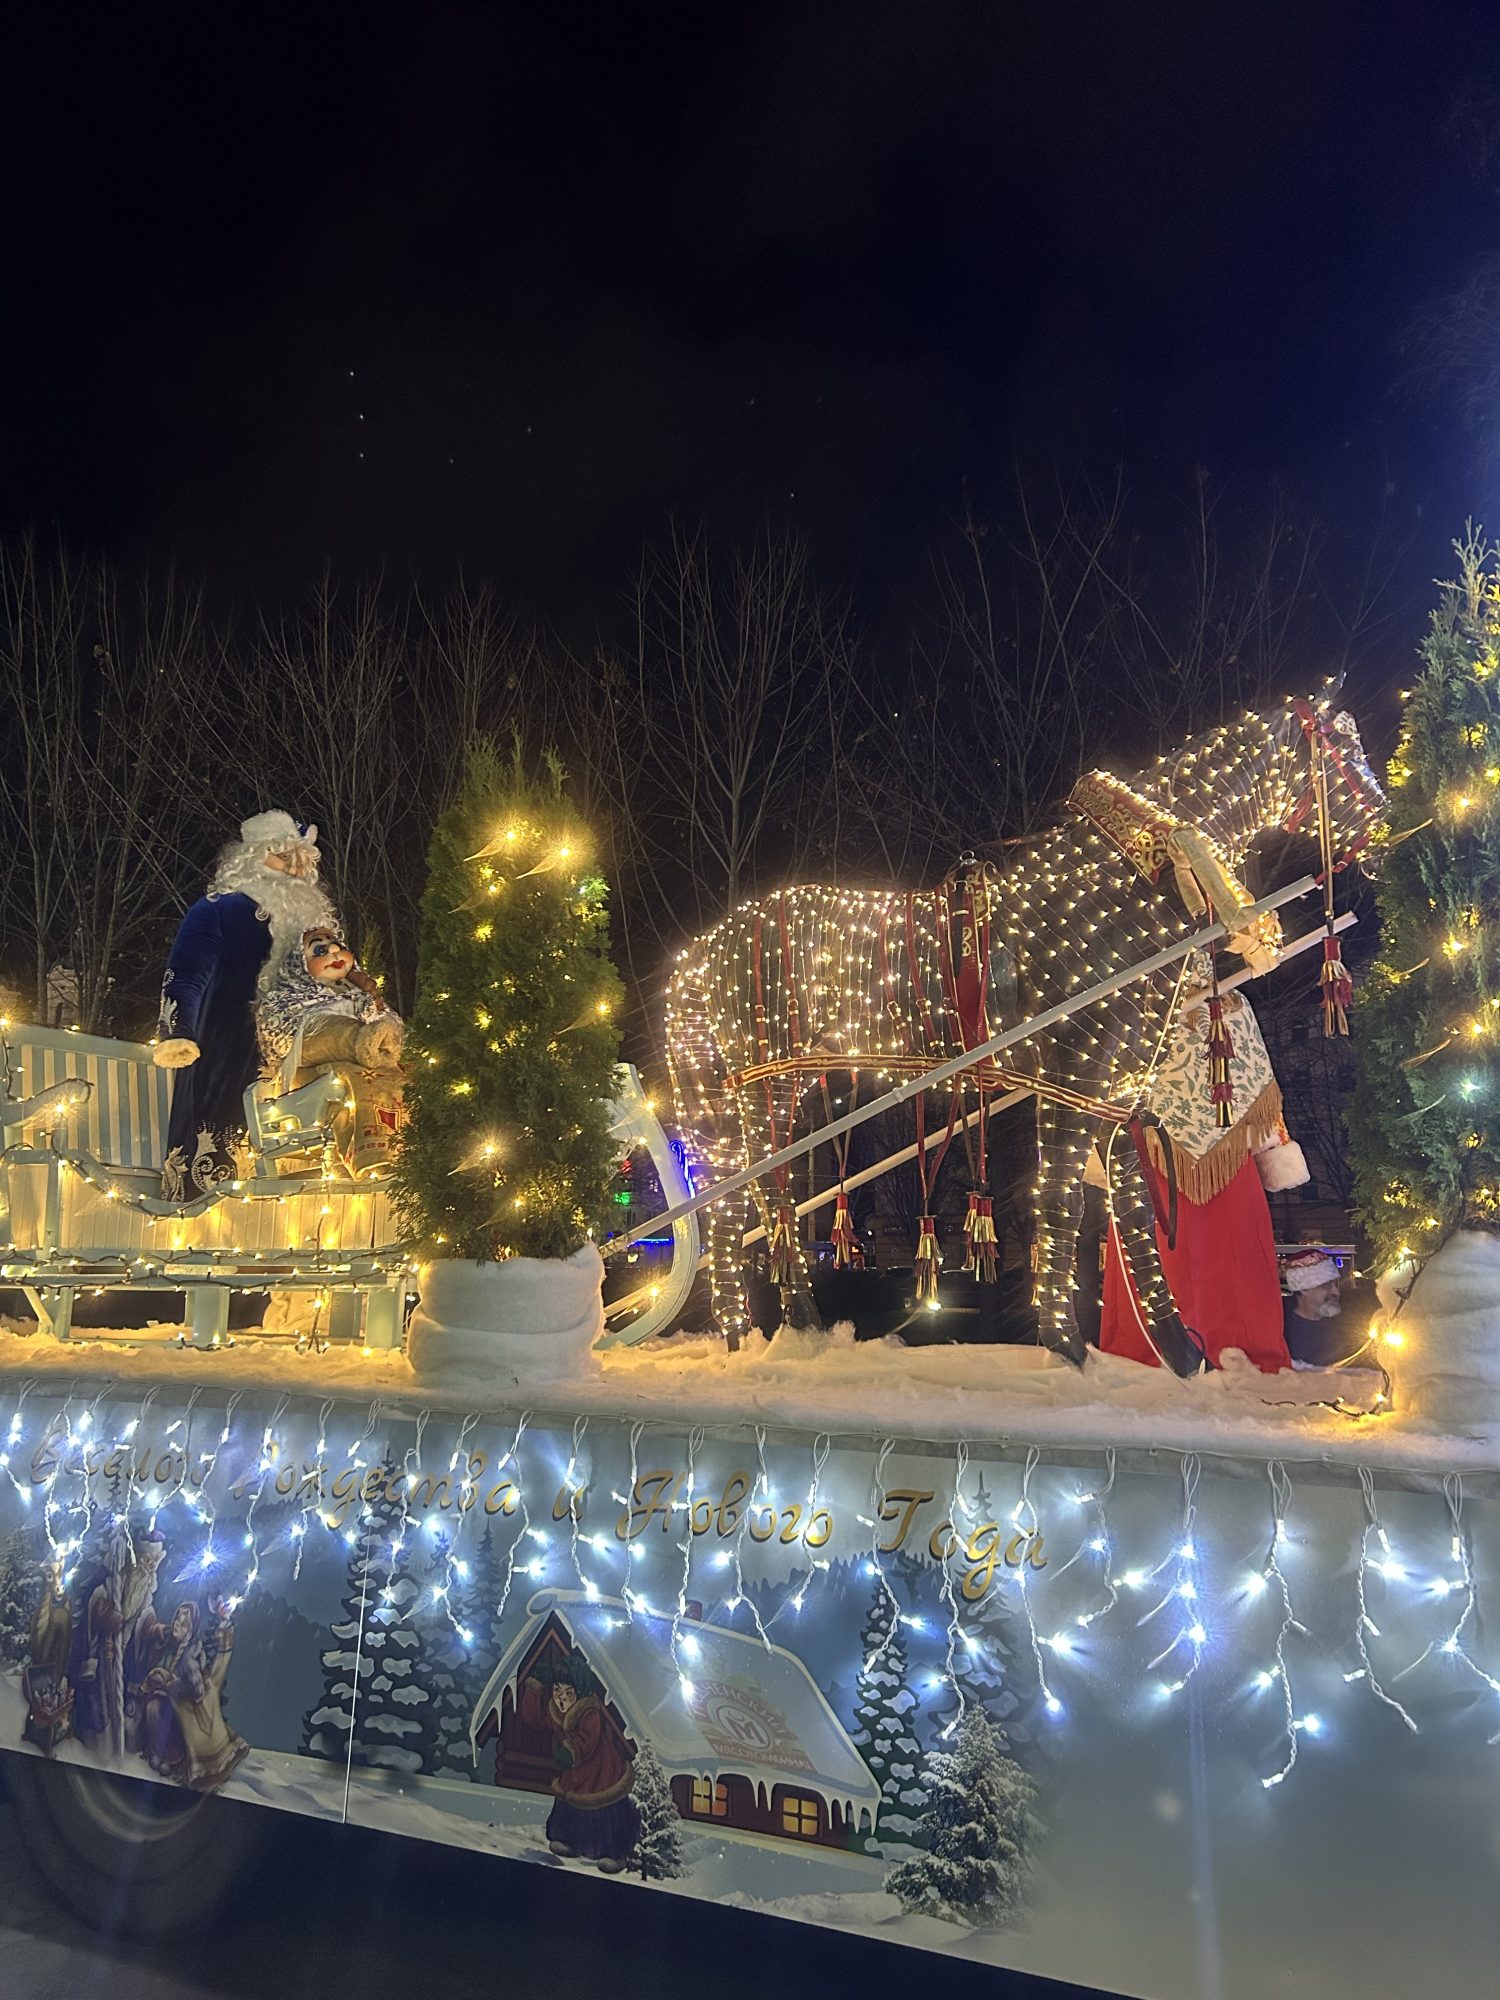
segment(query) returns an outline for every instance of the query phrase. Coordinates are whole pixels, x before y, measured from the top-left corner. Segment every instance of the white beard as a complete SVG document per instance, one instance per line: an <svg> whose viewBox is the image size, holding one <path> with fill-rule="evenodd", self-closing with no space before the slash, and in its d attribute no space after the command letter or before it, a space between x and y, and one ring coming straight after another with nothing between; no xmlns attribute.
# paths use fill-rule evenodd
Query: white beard
<svg viewBox="0 0 1500 2000"><path fill-rule="evenodd" d="M272 946L258 977L257 990L264 993L292 948L299 947L304 932L319 925L338 925L337 913L325 892L315 883L266 867L264 847L236 842L221 855L208 889L210 897L234 893L249 895L269 922Z"/></svg>

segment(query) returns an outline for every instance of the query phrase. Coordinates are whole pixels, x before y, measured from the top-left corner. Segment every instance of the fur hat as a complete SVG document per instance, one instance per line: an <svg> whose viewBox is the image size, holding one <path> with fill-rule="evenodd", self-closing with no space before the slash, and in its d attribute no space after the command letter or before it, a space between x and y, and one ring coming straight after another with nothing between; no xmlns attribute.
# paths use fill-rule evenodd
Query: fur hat
<svg viewBox="0 0 1500 2000"><path fill-rule="evenodd" d="M1322 1249L1314 1247L1294 1253L1283 1260L1283 1277L1289 1292L1301 1292L1339 1280L1339 1271L1331 1257Z"/></svg>
<svg viewBox="0 0 1500 2000"><path fill-rule="evenodd" d="M241 823L240 839L247 844L263 845L270 850L302 844L316 850L318 833L317 825L298 823L289 813L274 809L255 814Z"/></svg>

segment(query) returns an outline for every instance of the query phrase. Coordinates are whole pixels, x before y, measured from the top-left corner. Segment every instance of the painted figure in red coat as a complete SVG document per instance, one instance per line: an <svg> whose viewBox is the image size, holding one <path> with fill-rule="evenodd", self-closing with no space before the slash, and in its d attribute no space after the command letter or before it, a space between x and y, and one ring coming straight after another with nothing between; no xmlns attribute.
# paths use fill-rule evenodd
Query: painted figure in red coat
<svg viewBox="0 0 1500 2000"><path fill-rule="evenodd" d="M621 1873L639 1839L640 1814L630 1793L634 1780L633 1750L605 1704L599 1682L582 1656L575 1653L554 1667L547 1663L522 1688L520 1711L524 1722L551 1731L557 1775L553 1781L554 1803L545 1826L549 1847L558 1856L591 1859L606 1873Z"/></svg>

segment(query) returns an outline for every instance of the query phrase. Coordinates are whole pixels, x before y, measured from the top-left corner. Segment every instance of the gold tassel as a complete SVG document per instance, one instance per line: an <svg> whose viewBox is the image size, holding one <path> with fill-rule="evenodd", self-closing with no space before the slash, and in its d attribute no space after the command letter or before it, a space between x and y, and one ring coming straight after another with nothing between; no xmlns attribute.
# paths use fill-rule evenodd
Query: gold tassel
<svg viewBox="0 0 1500 2000"><path fill-rule="evenodd" d="M1326 1037L1349 1034L1348 1013L1353 997L1351 980L1342 959L1340 941L1335 935L1325 938L1324 959L1320 981L1323 1011L1324 1033Z"/></svg>
<svg viewBox="0 0 1500 2000"><path fill-rule="evenodd" d="M920 1233L915 1255L915 1296L919 1304L936 1304L941 1258L936 1231L935 1219L928 1214L920 1218Z"/></svg>
<svg viewBox="0 0 1500 2000"><path fill-rule="evenodd" d="M998 1244L993 1218L992 1197L971 1190L968 1199L968 1209L964 1223L965 1251L964 1270L972 1274L977 1282L992 1283L998 1279Z"/></svg>
<svg viewBox="0 0 1500 2000"><path fill-rule="evenodd" d="M794 1287L796 1274L795 1211L792 1204L785 1202L778 1204L770 1242L770 1274L772 1282L785 1291Z"/></svg>

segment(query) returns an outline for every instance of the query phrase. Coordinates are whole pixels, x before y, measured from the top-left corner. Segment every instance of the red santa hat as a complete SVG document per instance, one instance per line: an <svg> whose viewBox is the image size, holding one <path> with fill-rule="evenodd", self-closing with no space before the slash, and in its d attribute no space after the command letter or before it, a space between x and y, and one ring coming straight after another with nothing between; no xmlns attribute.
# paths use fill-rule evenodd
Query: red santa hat
<svg viewBox="0 0 1500 2000"><path fill-rule="evenodd" d="M1282 1270L1284 1281L1290 1292L1301 1292L1339 1280L1339 1269L1326 1251L1318 1248L1310 1248L1292 1254L1283 1260Z"/></svg>

